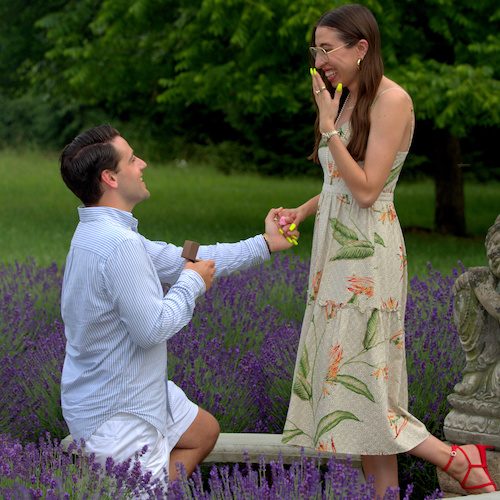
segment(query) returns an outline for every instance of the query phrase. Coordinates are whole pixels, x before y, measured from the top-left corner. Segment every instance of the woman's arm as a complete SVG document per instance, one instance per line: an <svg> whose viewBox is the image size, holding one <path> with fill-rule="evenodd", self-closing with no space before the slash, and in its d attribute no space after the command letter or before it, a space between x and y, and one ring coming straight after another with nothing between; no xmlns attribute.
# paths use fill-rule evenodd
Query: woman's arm
<svg viewBox="0 0 500 500"><path fill-rule="evenodd" d="M383 188L402 142L404 137L408 136L412 121L412 104L403 90L396 90L386 93L380 97L372 108L371 117L371 124L364 164L363 168L354 160L338 136L334 136L330 139L328 144L336 165L342 177L360 206L366 208L370 206L375 202Z"/></svg>
<svg viewBox="0 0 500 500"><path fill-rule="evenodd" d="M316 214L318 208L318 204L320 195L318 194L297 208L300 214L301 219L300 222L301 222L310 216Z"/></svg>
<svg viewBox="0 0 500 500"><path fill-rule="evenodd" d="M279 210L279 217L285 217L288 223L287 225L282 226L282 230L284 231L286 235L290 236L291 232L289 229L290 225L293 223L298 227L300 223L308 217L315 214L317 212L319 199L320 195L316 195L298 207L291 209L283 209Z"/></svg>
<svg viewBox="0 0 500 500"><path fill-rule="evenodd" d="M340 174L360 206L366 208L372 205L378 197L387 179L397 153L406 137L409 138L413 120L412 103L405 91L398 86L394 86L394 90L390 87L392 91L383 93L372 106L370 118L371 124L364 164L361 168L350 154L338 135L333 136L328 140L328 145ZM319 111L319 126L321 132L328 132L335 129L335 120L339 106L341 91L341 85L339 91L334 93L333 99L328 92L314 93ZM312 76L313 90L322 86L323 82L318 72ZM392 83L385 78L386 82Z"/></svg>

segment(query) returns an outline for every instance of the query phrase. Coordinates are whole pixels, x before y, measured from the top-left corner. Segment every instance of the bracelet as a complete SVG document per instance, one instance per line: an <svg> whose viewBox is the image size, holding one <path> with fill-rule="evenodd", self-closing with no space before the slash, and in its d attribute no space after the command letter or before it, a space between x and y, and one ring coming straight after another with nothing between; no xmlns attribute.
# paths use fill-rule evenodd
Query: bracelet
<svg viewBox="0 0 500 500"><path fill-rule="evenodd" d="M328 132L322 132L321 135L326 140L327 144L328 142L332 137L336 135L340 135L339 131L334 129Z"/></svg>
<svg viewBox="0 0 500 500"><path fill-rule="evenodd" d="M268 249L270 256L272 253L272 252L268 241L266 237L268 235L265 233L261 236L263 236L265 242Z"/></svg>

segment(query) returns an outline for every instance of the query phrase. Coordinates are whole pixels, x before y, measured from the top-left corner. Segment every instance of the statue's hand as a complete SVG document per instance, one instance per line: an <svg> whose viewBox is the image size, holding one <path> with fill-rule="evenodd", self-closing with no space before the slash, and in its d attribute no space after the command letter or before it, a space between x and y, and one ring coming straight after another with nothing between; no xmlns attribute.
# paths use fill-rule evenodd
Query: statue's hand
<svg viewBox="0 0 500 500"><path fill-rule="evenodd" d="M457 278L454 283L452 289L453 294L455 295L459 293L460 291L470 287L470 272L466 271Z"/></svg>
<svg viewBox="0 0 500 500"><path fill-rule="evenodd" d="M456 294L461 291L469 287L473 289L475 294L477 287L486 283L490 284L491 278L495 279L488 267L471 267L457 278L453 286L453 293Z"/></svg>

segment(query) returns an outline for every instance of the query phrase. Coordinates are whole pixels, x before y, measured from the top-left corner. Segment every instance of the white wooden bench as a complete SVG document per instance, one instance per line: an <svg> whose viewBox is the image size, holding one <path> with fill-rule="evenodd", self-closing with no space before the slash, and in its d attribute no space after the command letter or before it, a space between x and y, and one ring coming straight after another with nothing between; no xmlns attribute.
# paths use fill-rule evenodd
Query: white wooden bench
<svg viewBox="0 0 500 500"><path fill-rule="evenodd" d="M272 460L276 461L281 456L284 463L289 464L297 460L302 456L318 458L318 455L325 463L332 455L332 453L326 452L320 452L310 449L303 450L299 447L281 443L282 434L244 433L221 433L215 446L211 453L206 457L205 462L214 463L231 463L242 462L245 451L251 463L258 463L261 456L264 456L267 463ZM350 458L353 467L360 468L361 462L359 456L348 457L347 455L339 454L335 454L336 460L345 461Z"/></svg>
<svg viewBox="0 0 500 500"><path fill-rule="evenodd" d="M258 463L263 455L267 463L278 460L281 455L284 464L289 464L297 460L302 456L319 458L325 463L332 455L332 453L326 452L320 452L310 449L305 449L302 451L300 447L280 443L282 436L278 434L248 433L221 433L215 446L211 453L205 458L204 463L239 463L244 461L244 452L251 463ZM335 454L336 459L345 463L349 458L354 468L361 468L360 456L349 456L341 454ZM71 434L62 440L61 445L65 450L73 440Z"/></svg>

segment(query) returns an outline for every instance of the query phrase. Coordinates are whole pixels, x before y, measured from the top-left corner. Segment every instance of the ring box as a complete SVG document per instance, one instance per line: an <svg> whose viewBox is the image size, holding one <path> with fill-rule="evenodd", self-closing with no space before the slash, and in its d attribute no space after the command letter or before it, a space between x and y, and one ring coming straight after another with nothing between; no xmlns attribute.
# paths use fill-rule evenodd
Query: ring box
<svg viewBox="0 0 500 500"><path fill-rule="evenodd" d="M196 262L197 253L200 245L198 242L190 241L191 240L186 240L184 244L181 256L182 257L192 262Z"/></svg>

